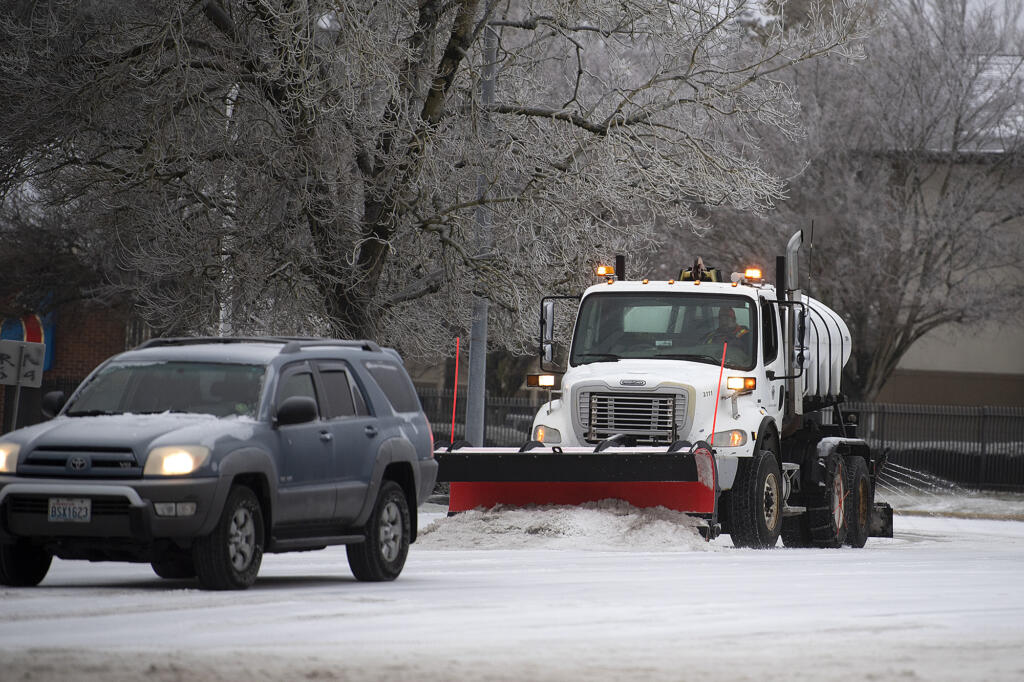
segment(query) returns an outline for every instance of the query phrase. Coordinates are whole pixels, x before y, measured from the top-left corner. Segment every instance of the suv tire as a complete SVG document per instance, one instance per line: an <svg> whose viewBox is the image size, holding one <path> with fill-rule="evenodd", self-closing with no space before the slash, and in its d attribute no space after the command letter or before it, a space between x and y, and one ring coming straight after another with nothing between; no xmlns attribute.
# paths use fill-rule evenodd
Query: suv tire
<svg viewBox="0 0 1024 682"><path fill-rule="evenodd" d="M52 556L44 550L24 543L17 544L0 544L0 584L16 587L30 587L38 585L45 577L50 567L52 560Z"/></svg>
<svg viewBox="0 0 1024 682"><path fill-rule="evenodd" d="M196 568L191 553L183 551L170 551L150 563L157 576L166 579L188 579L196 577Z"/></svg>
<svg viewBox="0 0 1024 682"><path fill-rule="evenodd" d="M373 510L365 528L365 539L362 543L347 545L348 562L354 576L361 581L377 582L394 580L402 572L410 544L411 519L407 500L402 489L395 481L385 480L382 484Z"/></svg>
<svg viewBox="0 0 1024 682"><path fill-rule="evenodd" d="M197 540L192 551L197 576L203 589L217 590L246 589L255 582L261 564L264 545L264 525L260 504L252 490L244 486L234 486L230 491L217 525L210 534Z"/></svg>

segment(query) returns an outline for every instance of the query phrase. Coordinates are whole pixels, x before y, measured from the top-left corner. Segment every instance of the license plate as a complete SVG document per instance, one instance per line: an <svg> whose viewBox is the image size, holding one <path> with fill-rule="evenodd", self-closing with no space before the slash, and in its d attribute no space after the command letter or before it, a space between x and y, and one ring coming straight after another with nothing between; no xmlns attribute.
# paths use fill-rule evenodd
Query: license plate
<svg viewBox="0 0 1024 682"><path fill-rule="evenodd" d="M91 498L49 498L48 517L48 522L66 522L87 523L91 521Z"/></svg>

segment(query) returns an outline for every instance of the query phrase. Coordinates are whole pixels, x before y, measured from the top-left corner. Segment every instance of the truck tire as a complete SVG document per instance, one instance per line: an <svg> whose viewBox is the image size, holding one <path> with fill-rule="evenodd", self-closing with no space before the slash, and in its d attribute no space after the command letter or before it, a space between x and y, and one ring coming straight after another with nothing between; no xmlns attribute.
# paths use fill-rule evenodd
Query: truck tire
<svg viewBox="0 0 1024 682"><path fill-rule="evenodd" d="M407 500L401 487L394 481L384 479L370 517L365 528L365 539L362 543L348 545L346 549L349 566L354 576L361 581L377 582L394 580L402 572L410 544L411 518Z"/></svg>
<svg viewBox="0 0 1024 682"><path fill-rule="evenodd" d="M847 525L847 535L844 543L855 548L863 548L870 533L870 522L873 505L873 492L871 486L866 462L862 457L856 456L846 460L846 476L845 485L846 489L845 514Z"/></svg>
<svg viewBox="0 0 1024 682"><path fill-rule="evenodd" d="M779 464L773 453L762 449L749 459L741 459L735 480L731 491L729 516L732 541L736 547L769 548L776 546L782 527L782 484Z"/></svg>
<svg viewBox="0 0 1024 682"><path fill-rule="evenodd" d="M166 579L188 579L196 577L196 569L191 553L183 551L172 551L161 556L156 560L151 562L151 566L157 576Z"/></svg>
<svg viewBox="0 0 1024 682"><path fill-rule="evenodd" d="M197 540L193 549L193 560L200 585L203 589L216 590L246 589L255 582L261 564L264 545L264 527L260 504L255 494L250 488L238 485L231 488L217 525L210 534Z"/></svg>
<svg viewBox="0 0 1024 682"><path fill-rule="evenodd" d="M782 528L781 535L783 543L786 547L793 548L807 548L813 545L807 514L801 514L798 516L784 518Z"/></svg>
<svg viewBox="0 0 1024 682"><path fill-rule="evenodd" d="M30 587L38 585L45 577L52 562L52 556L44 550L25 543L16 544L0 544L0 584L15 587Z"/></svg>
<svg viewBox="0 0 1024 682"><path fill-rule="evenodd" d="M823 480L820 486L812 489L806 496L808 500L807 513L811 537L814 545L821 547L836 548L841 546L845 540L847 531L845 515L845 466L843 458L838 453L832 452L822 460L823 470Z"/></svg>

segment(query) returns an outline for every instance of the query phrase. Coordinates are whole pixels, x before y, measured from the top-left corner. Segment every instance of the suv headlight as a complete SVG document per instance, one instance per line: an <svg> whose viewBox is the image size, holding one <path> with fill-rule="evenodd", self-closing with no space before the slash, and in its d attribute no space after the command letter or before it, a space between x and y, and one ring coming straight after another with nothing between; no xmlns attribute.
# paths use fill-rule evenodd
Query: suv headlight
<svg viewBox="0 0 1024 682"><path fill-rule="evenodd" d="M177 476L190 474L203 465L209 459L210 451L208 447L191 445L192 446L163 446L155 448L150 451L145 464L144 471L144 476Z"/></svg>
<svg viewBox="0 0 1024 682"><path fill-rule="evenodd" d="M15 443L7 442L0 442L0 473L14 473L16 469L18 456L20 449L20 445Z"/></svg>

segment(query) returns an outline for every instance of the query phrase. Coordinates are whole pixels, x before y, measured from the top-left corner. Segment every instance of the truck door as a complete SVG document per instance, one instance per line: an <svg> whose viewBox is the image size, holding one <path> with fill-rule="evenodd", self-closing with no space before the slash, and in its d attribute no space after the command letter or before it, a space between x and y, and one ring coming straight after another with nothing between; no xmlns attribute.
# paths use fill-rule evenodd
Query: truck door
<svg viewBox="0 0 1024 682"><path fill-rule="evenodd" d="M777 376L785 375L784 350L783 339L778 314L775 306L765 298L760 298L760 303L762 323L762 362L764 371L773 370ZM784 404L784 393L785 383L781 380L770 381L765 377L766 390L763 399L768 407L770 413L778 419L782 413Z"/></svg>
<svg viewBox="0 0 1024 682"><path fill-rule="evenodd" d="M278 427L278 452L279 462L278 504L275 514L275 523L299 523L328 521L334 516L335 498L335 485L332 480L333 471L334 437L322 417L323 411L322 401L316 389L311 368L305 362L285 367L278 384L275 405L279 405L288 397L301 396L313 398L317 402L319 418L311 422Z"/></svg>
<svg viewBox="0 0 1024 682"><path fill-rule="evenodd" d="M323 408L327 427L333 435L335 446L332 476L336 489L335 519L343 524L354 521L362 506L366 496L377 452L382 438L377 423L377 418L369 414L365 398L345 362L321 362L317 365L321 385L326 399Z"/></svg>

